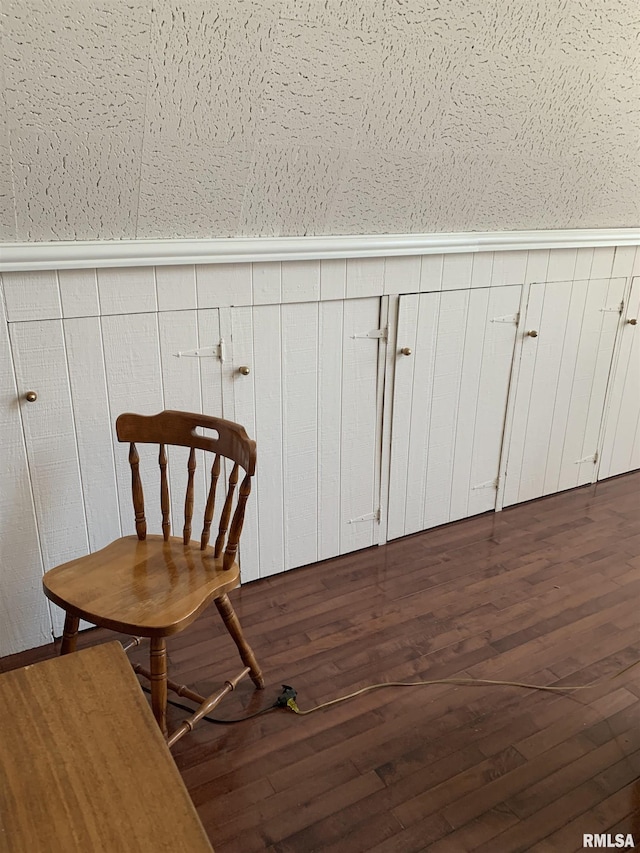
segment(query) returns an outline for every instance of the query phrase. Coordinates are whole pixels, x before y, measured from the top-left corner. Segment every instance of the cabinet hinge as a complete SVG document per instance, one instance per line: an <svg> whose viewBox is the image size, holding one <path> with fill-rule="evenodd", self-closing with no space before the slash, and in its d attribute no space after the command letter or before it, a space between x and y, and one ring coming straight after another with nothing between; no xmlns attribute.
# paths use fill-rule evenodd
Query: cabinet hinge
<svg viewBox="0 0 640 853"><path fill-rule="evenodd" d="M225 342L223 338L221 338L219 344L208 347L202 347L192 350L178 352L173 354L177 358L185 357L208 358L219 358L220 362L225 362Z"/></svg>
<svg viewBox="0 0 640 853"><path fill-rule="evenodd" d="M622 300L618 306L610 308L602 308L598 310L603 313L608 312L622 314L624 310L624 300Z"/></svg>
<svg viewBox="0 0 640 853"><path fill-rule="evenodd" d="M581 464L587 462L591 462L594 464L596 464L599 458L599 453L597 449L594 454L589 455L581 459L575 461L574 464Z"/></svg>
<svg viewBox="0 0 640 853"><path fill-rule="evenodd" d="M351 335L351 339L379 339L383 341L387 341L388 337L388 327L378 329L374 330L364 333L358 333Z"/></svg>
<svg viewBox="0 0 640 853"><path fill-rule="evenodd" d="M510 323L518 325L520 317L520 312L514 314L499 316L491 319L490 322L495 323Z"/></svg>
<svg viewBox="0 0 640 853"><path fill-rule="evenodd" d="M380 507L376 511L354 518L349 520L347 523L350 524L367 521L371 520L380 521Z"/></svg>
<svg viewBox="0 0 640 853"><path fill-rule="evenodd" d="M471 487L471 490L478 490L490 488L497 489L499 482L499 478L494 478L493 480L487 481L476 485Z"/></svg>

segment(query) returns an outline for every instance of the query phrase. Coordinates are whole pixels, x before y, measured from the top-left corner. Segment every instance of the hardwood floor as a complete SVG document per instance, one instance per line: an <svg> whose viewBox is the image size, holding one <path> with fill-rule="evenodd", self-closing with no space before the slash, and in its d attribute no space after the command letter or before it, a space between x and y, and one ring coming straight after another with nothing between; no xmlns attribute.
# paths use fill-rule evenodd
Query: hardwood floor
<svg viewBox="0 0 640 853"><path fill-rule="evenodd" d="M295 686L301 710L378 681L465 677L566 685L596 683L592 688L567 695L500 686L385 688L304 717L282 709L234 726L202 725L176 745L174 756L217 853L312 853L388 853L482 851L571 851L583 849L583 833L633 833L640 844L640 665L612 680L610 676L640 658L640 471L591 486L450 525L375 548L253 583L230 595L264 671L268 689L257 694L247 680L223 704L218 715L233 718L272 704L284 683ZM196 682L203 693L211 692L235 666L235 651L214 609L168 645L175 680ZM4 670L55 654L52 645L0 661ZM80 645L101 641L107 635L94 630L83 635ZM179 709L170 709L170 725L185 715ZM144 660L146 649L131 656Z"/></svg>

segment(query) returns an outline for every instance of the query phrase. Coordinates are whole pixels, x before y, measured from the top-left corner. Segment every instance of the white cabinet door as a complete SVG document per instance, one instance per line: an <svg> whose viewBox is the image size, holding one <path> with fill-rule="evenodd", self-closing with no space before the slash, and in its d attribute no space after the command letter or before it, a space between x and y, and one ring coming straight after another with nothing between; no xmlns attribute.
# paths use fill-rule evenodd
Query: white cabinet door
<svg viewBox="0 0 640 853"><path fill-rule="evenodd" d="M227 367L233 392L233 412L228 415L243 424L258 443L258 469L241 545L243 579L248 580L321 560L377 543L377 521L375 517L379 502L380 432L378 366L380 338L364 336L380 326L380 299L374 298L320 303L313 302L231 309L233 363ZM243 375L238 368L249 367L251 373Z"/></svg>
<svg viewBox="0 0 640 853"><path fill-rule="evenodd" d="M43 568L21 417L22 409L27 416L29 408L38 404L24 401L24 393L32 388L16 380L2 303L0 299L0 433L2 445L0 456L0 646L0 657L49 642L52 635L51 613L42 590L42 578Z"/></svg>
<svg viewBox="0 0 640 853"><path fill-rule="evenodd" d="M595 476L598 446L604 405L616 336L621 323L619 309L624 294L625 280L621 278L531 284L526 312L520 325L522 339L506 470L504 504L509 505L592 482Z"/></svg>
<svg viewBox="0 0 640 853"><path fill-rule="evenodd" d="M220 338L218 310L134 314L9 323L18 389L34 389L39 394L36 403L20 403L41 551L36 547L38 571L49 568L102 547L119 536L135 533L128 448L115 437L115 418L127 410L153 415L166 407L222 414L221 365L216 348ZM149 533L161 533L161 523L158 448L150 445L139 447ZM178 512L172 520L175 533L180 535L187 474L187 451L169 451L169 482ZM208 476L202 452L198 456L194 520L203 517ZM61 635L64 614L52 604L54 634ZM2 408L11 415L11 405Z"/></svg>
<svg viewBox="0 0 640 853"><path fill-rule="evenodd" d="M388 538L395 538L494 508L508 392L521 290L520 286L499 287L404 296L400 297L397 340L398 351L395 378L392 425L388 525ZM409 347L411 355L403 355L400 350Z"/></svg>
<svg viewBox="0 0 640 853"><path fill-rule="evenodd" d="M607 409L598 480L640 468L640 326L630 321L640 321L640 277L635 277L633 282L630 296L622 323L620 347L612 377L608 410Z"/></svg>
<svg viewBox="0 0 640 853"><path fill-rule="evenodd" d="M106 380L112 439L109 450L114 456L122 536L135 533L131 491L131 478L127 446L117 441L114 422L120 413L129 411L144 414L154 414L166 409L196 411L222 417L221 364L217 349L220 337L218 309L205 309L102 317ZM145 512L148 532L161 535L160 482L157 445L139 445L140 469L145 495ZM168 475L172 514L171 527L173 535L182 535L184 498L186 491L188 450L184 448L168 448ZM196 454L197 467L194 482L194 530L203 517L211 462L202 451ZM217 510L221 509L222 500L219 493Z"/></svg>
<svg viewBox="0 0 640 853"><path fill-rule="evenodd" d="M67 356L62 320L9 323L10 334L18 388L35 390L38 396L34 403L21 403L23 426L44 570L87 553L88 548L87 529L67 363ZM63 613L52 605L54 631L57 636L62 633Z"/></svg>

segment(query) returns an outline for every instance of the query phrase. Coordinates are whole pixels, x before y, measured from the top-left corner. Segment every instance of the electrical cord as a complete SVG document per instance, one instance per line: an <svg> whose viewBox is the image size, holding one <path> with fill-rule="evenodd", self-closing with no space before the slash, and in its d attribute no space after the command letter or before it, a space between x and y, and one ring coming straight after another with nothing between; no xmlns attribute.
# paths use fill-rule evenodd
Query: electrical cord
<svg viewBox="0 0 640 853"><path fill-rule="evenodd" d="M567 693L590 689L617 678L640 663L640 659L616 672L608 678L594 681L584 685L548 686L512 681L481 679L452 678L407 682L386 682L366 686L354 692L320 704L306 710L300 710L295 701L295 695L286 701L286 706L298 715L307 715L319 710L330 707L374 690L389 687L408 687L437 685L474 686L509 686L532 690ZM283 691L287 687L283 685Z"/></svg>
<svg viewBox="0 0 640 853"><path fill-rule="evenodd" d="M207 715L201 718L208 722L221 725L229 725L244 722L256 718L280 707L277 701L272 705L241 718L235 719L219 719ZM175 707L193 714L194 709L182 703L167 698L167 703ZM141 685L143 691L150 694L152 690L144 685Z"/></svg>
<svg viewBox="0 0 640 853"><path fill-rule="evenodd" d="M373 684L302 711L296 703L297 691L289 685L282 685L282 692L272 705L244 717L230 720L224 720L207 716L201 718L208 722L221 725L229 725L244 722L266 714L279 708L287 708L301 717L341 703L374 690L391 687L410 687L440 685L467 686L508 686L531 690L561 693L572 693L578 691L591 689L619 677L639 664L640 660L636 660L607 678L593 681L585 685L571 685L559 686L531 684L517 681L464 678L451 678L405 682L398 681ZM173 706L189 712L194 710L181 703L171 700L166 701ZM150 694L150 689L143 685L143 690Z"/></svg>

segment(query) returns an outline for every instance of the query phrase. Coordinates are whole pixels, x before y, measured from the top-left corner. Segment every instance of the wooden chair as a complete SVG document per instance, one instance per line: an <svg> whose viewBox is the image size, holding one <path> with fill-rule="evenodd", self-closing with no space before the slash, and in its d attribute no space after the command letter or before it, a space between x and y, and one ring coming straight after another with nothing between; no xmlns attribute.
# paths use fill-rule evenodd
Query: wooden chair
<svg viewBox="0 0 640 853"><path fill-rule="evenodd" d="M66 612L61 653L74 652L80 618L96 625L150 639L150 670L134 665L134 669L151 681L152 711L170 747L223 699L247 673L258 688L264 687L263 676L226 593L239 585L239 570L236 555L256 461L256 446L242 426L219 418L176 411L165 411L153 416L124 413L115 421L118 440L130 443L129 458L132 474L133 502L137 535L122 537L97 552L66 563L47 572L42 580L46 596ZM246 667L216 694L206 697L167 679L166 638L190 625L213 599ZM136 443L159 444L160 496L163 535L147 535L144 502ZM176 445L190 448L187 466L188 473L182 538L170 536L170 509L166 445ZM214 456L200 542L191 539L197 449L213 452ZM198 710L168 738L166 718L167 688L200 704ZM208 545L222 458L232 463L215 546ZM217 438L198 434L198 427L216 431ZM245 471L233 508L240 467Z"/></svg>

